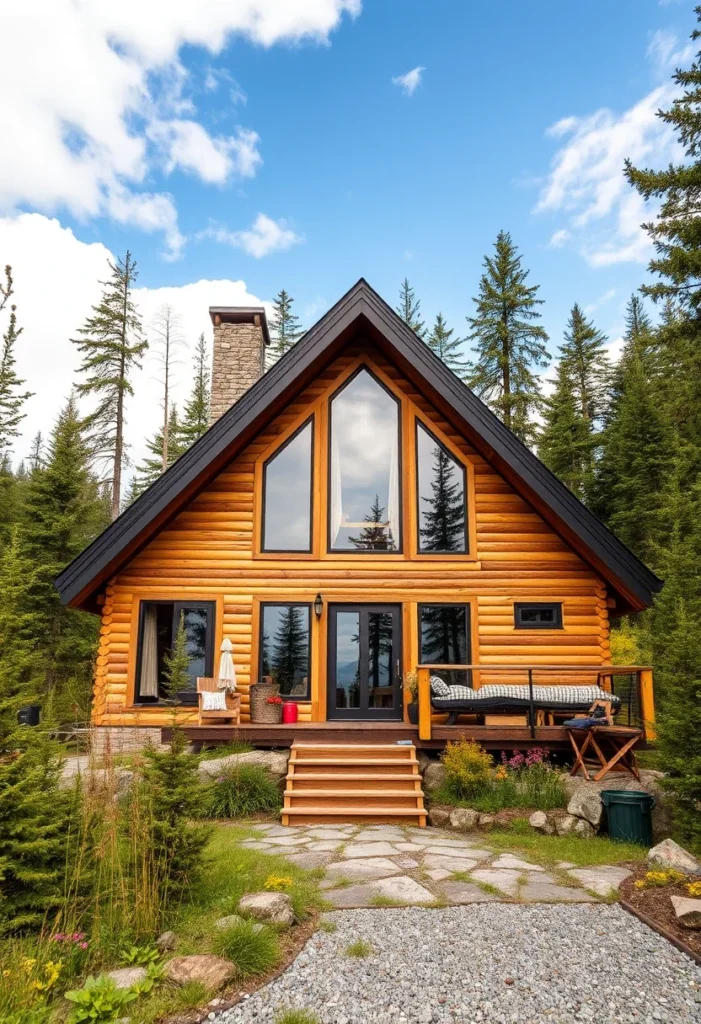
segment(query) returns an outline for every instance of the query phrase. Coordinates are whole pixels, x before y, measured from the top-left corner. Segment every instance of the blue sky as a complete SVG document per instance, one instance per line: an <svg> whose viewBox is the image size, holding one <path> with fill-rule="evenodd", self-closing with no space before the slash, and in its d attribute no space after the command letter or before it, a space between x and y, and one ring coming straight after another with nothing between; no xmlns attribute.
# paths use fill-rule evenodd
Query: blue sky
<svg viewBox="0 0 701 1024"><path fill-rule="evenodd" d="M0 156L0 258L20 268L32 363L72 362L64 337L95 288L93 267L129 246L138 258L144 290L181 289L200 281L244 282L247 294L268 302L282 286L290 292L307 327L362 274L394 305L400 280L408 275L429 321L439 309L462 335L485 255L501 227L512 233L544 301L543 318L555 353L571 303L584 305L613 342L620 335L624 302L644 278L649 249L638 228L643 212L621 176L624 155L653 165L676 156L674 142L653 114L672 97L669 75L677 60L689 60L688 36L694 25L693 4L652 0L589 0L585 5L546 0L460 0L255 0L245 5L233 0L224 15L212 0L200 0L190 18L160 0L125 0L118 13L96 0L92 18L60 13L69 0L28 0L26 15L4 33L3 64L19 98L14 112L0 114L0 130L18 137L13 117L22 117L21 143ZM29 312L48 288L70 307L49 340L46 323ZM77 277L69 300L33 258L39 247ZM413 91L394 80L416 68ZM28 418L28 430L39 422L39 410ZM205 312L207 288L196 294ZM224 293L211 288L213 304Z"/></svg>

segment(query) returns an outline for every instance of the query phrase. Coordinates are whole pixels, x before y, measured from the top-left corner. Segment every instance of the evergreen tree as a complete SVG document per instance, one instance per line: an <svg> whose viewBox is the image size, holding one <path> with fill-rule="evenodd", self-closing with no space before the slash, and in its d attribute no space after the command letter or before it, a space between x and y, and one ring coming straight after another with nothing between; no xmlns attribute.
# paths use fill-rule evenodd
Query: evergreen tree
<svg viewBox="0 0 701 1024"><path fill-rule="evenodd" d="M186 450L208 429L210 414L210 373L208 367L208 353L204 333L198 338L194 361L194 372L193 385L190 397L185 404L184 416L179 426L179 446L182 453Z"/></svg>
<svg viewBox="0 0 701 1024"><path fill-rule="evenodd" d="M0 356L0 458L10 451L15 439L19 433L19 424L26 414L21 411L24 403L33 393L21 390L25 382L17 376L15 368L15 345L23 330L17 326L16 306L12 303L9 308L9 315L7 327L3 334L2 349ZM4 310L14 293L14 286L11 268L8 264L5 268L5 283L0 285L0 313Z"/></svg>
<svg viewBox="0 0 701 1024"><path fill-rule="evenodd" d="M428 345L441 360L457 375L464 375L470 365L464 356L463 349L464 340L460 338L453 339L454 329L448 329L441 313L438 313L433 327L426 340Z"/></svg>
<svg viewBox="0 0 701 1024"><path fill-rule="evenodd" d="M294 688L296 677L308 675L308 634L302 618L302 609L289 605L284 612L274 638L272 657L272 671L275 682L279 684L282 693L289 694Z"/></svg>
<svg viewBox="0 0 701 1024"><path fill-rule="evenodd" d="M465 502L462 479L455 471L455 463L439 445L433 450L433 478L431 482L431 496L421 498L427 507L421 509L421 519L420 534L422 551L447 552L465 550Z"/></svg>
<svg viewBox="0 0 701 1024"><path fill-rule="evenodd" d="M177 353L183 342L181 330L182 322L180 317L170 304L166 303L158 308L151 324L151 330L154 337L152 344L156 359L161 369L162 377L158 379L163 388L163 408L161 468L164 472L170 463L169 451L171 413L170 395L173 384L173 372L177 361Z"/></svg>
<svg viewBox="0 0 701 1024"><path fill-rule="evenodd" d="M191 688L190 667L190 656L188 650L188 641L184 618L182 611L171 650L167 651L164 657L164 679L163 688L165 692L165 699L172 704L177 703L179 693L187 691Z"/></svg>
<svg viewBox="0 0 701 1024"><path fill-rule="evenodd" d="M145 443L151 457L146 457L137 469L135 474L130 483L129 492L132 500L159 478L163 471L163 458L165 446L163 431L160 427L153 438ZM182 436L176 405L172 404L170 409L169 424L169 431L171 442L168 448L168 465L172 464L183 452Z"/></svg>
<svg viewBox="0 0 701 1024"><path fill-rule="evenodd" d="M30 471L38 470L44 466L44 440L41 431L38 431L32 441L28 460Z"/></svg>
<svg viewBox="0 0 701 1024"><path fill-rule="evenodd" d="M538 438L538 455L545 464L580 500L584 500L592 483L591 476L593 469L593 439L591 423L583 418L569 362L562 358L558 365L555 388L552 396L545 400L544 423Z"/></svg>
<svg viewBox="0 0 701 1024"><path fill-rule="evenodd" d="M272 353L275 359L279 358L295 344L304 333L300 326L299 319L292 309L294 300L283 288L273 301L273 313L270 324L272 339Z"/></svg>
<svg viewBox="0 0 701 1024"><path fill-rule="evenodd" d="M593 322L587 320L576 302L572 309L564 336L566 342L560 347L561 359L567 362L580 414L585 421L592 423L600 418L605 408L609 385L611 368L604 348L605 336L595 328Z"/></svg>
<svg viewBox="0 0 701 1024"><path fill-rule="evenodd" d="M396 544L391 532L386 525L385 510L379 501L379 495L376 495L370 511L362 520L370 525L363 528L357 538L349 537L349 543L361 550L395 550Z"/></svg>
<svg viewBox="0 0 701 1024"><path fill-rule="evenodd" d="M548 338L544 328L535 322L541 317L537 308L543 302L536 297L539 286L526 284L528 273L522 266L522 258L508 233L500 231L497 237L494 255L485 257L485 272L481 277L476 305L476 316L467 319L471 330L469 337L475 344L477 358L470 368L468 384L522 441L529 442L534 438L536 428L532 416L541 404L540 384L534 370L546 366L549 358L545 345Z"/></svg>
<svg viewBox="0 0 701 1024"><path fill-rule="evenodd" d="M410 285L406 276L400 287L399 298L399 303L395 310L404 321L410 329L414 331L419 337L424 338L426 331L424 322L420 318L420 300L416 299L414 290Z"/></svg>
<svg viewBox="0 0 701 1024"><path fill-rule="evenodd" d="M97 399L97 406L86 418L85 422L90 434L94 452L110 466L113 520L120 514L121 482L126 450L124 437L125 400L134 393L130 378L134 369L140 368L142 355L149 346L142 334L141 320L133 301L133 289L137 274L135 262L128 250L125 257L109 264L111 276L103 285L102 298L78 333L80 337L73 340L84 357L79 372L86 377L77 387L78 394Z"/></svg>

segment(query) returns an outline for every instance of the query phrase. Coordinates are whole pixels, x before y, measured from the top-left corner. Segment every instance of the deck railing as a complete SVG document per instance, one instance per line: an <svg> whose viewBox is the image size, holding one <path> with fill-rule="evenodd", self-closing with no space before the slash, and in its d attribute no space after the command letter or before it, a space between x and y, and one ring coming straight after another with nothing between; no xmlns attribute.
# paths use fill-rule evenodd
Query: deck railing
<svg viewBox="0 0 701 1024"><path fill-rule="evenodd" d="M613 666L609 665L567 666L536 665L532 666L516 665L495 665L475 664L471 665L421 664L417 666L418 684L419 739L430 740L432 733L432 712L430 682L430 675L437 671L463 671L474 674L473 681L479 672L479 684L474 688L479 688L486 673L507 674L511 683L522 682L529 686L530 704L527 715L532 737L535 736L535 709L533 697L533 685L568 685L566 676L593 676L596 684L620 697L621 706L616 719L620 724L636 725L643 729L646 741L653 741L656 737L652 668L645 666Z"/></svg>

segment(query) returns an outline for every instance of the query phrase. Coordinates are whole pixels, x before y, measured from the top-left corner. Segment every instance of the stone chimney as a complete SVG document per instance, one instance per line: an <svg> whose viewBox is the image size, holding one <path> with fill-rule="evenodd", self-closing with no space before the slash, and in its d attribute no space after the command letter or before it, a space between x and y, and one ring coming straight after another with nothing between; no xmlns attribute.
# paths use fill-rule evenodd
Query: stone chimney
<svg viewBox="0 0 701 1024"><path fill-rule="evenodd" d="M265 348L270 342L264 307L210 307L209 311L214 329L211 393L210 425L220 418L263 374L265 367Z"/></svg>

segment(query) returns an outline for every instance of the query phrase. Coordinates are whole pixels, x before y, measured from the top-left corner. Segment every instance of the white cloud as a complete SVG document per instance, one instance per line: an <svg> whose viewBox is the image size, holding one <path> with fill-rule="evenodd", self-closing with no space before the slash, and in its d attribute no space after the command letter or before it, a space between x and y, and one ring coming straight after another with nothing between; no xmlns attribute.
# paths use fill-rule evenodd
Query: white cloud
<svg viewBox="0 0 701 1024"><path fill-rule="evenodd" d="M392 78L392 83L401 88L405 95L411 97L421 82L423 73L426 69L422 66L417 66L406 73Z"/></svg>
<svg viewBox="0 0 701 1024"><path fill-rule="evenodd" d="M561 248L570 238L570 232L565 229L559 229L553 233L547 245L551 248Z"/></svg>
<svg viewBox="0 0 701 1024"><path fill-rule="evenodd" d="M166 193L141 192L155 173L179 168L218 184L237 176L251 176L260 162L255 132L241 127L214 138L197 119L188 89L191 83L179 57L184 46L201 47L216 56L236 33L261 46L311 39L324 44L345 14L359 15L362 0L200 0L196 3L142 0L24 0L6 21L0 39L0 133L13 155L0 163L0 211L8 214L26 205L47 213L66 210L79 219L106 216L164 233L169 254L176 256L182 245L173 198Z"/></svg>
<svg viewBox="0 0 701 1024"><path fill-rule="evenodd" d="M584 307L584 312L586 315L590 315L598 309L612 300L616 294L616 289L613 288L608 290L592 303Z"/></svg>
<svg viewBox="0 0 701 1024"><path fill-rule="evenodd" d="M276 221L263 213L259 213L250 229L233 231L221 226L214 225L201 232L200 237L211 238L218 242L242 249L254 258L261 258L274 252L288 249L293 245L301 243L303 239L287 226L286 221L282 219Z"/></svg>
<svg viewBox="0 0 701 1024"><path fill-rule="evenodd" d="M647 51L647 56L658 75L666 78L676 67L686 64L694 57L695 49L691 42L682 45L675 33L665 29L660 29L651 33Z"/></svg>
<svg viewBox="0 0 701 1024"><path fill-rule="evenodd" d="M77 239L71 230L61 226L57 220L35 213L0 219L0 258L13 266L18 322L24 328L16 347L17 371L34 395L25 406L27 417L21 424L22 434L15 447L16 459L27 456L31 439L39 429L47 436L74 383L81 355L71 341L100 295L100 282L108 276L107 260L114 258L102 243L87 244ZM147 329L157 307L168 301L181 316L184 336L189 349L180 354L181 365L177 367L174 399L181 405L191 389L191 351L201 331L211 343L212 328L208 313L209 305L265 305L270 315L271 306L250 293L242 280L200 280L177 287L137 288L134 297ZM127 438L135 464L145 456L144 439L153 436L160 422L160 389L155 379L158 372L152 353L147 353L142 370L134 375L135 396L127 401Z"/></svg>

